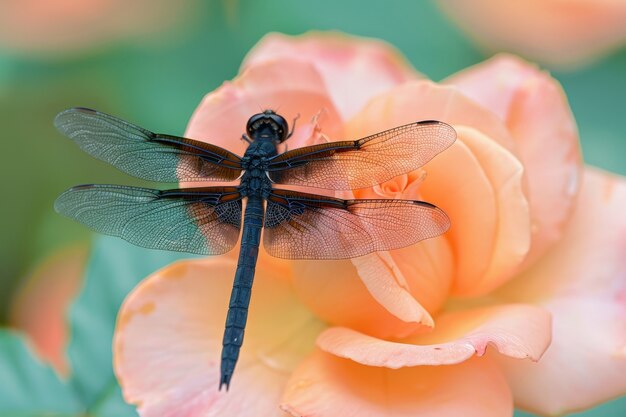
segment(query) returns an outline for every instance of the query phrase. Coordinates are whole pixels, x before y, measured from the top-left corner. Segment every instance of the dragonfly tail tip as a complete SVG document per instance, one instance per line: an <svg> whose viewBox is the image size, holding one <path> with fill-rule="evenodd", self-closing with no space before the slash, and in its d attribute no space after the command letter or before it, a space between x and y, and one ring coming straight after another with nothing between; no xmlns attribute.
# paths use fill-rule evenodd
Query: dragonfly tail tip
<svg viewBox="0 0 626 417"><path fill-rule="evenodd" d="M222 375L219 387L219 391L221 391L223 386L225 386L226 393L227 391L228 393L230 382L230 376L228 375Z"/></svg>

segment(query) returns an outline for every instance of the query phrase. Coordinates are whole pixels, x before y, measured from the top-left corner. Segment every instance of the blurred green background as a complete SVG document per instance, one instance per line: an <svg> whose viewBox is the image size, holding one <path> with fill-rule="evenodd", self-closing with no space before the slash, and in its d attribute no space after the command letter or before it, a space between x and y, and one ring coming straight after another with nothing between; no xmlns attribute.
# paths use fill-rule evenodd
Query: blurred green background
<svg viewBox="0 0 626 417"><path fill-rule="evenodd" d="M2 146L0 161L3 184L0 223L0 321L6 321L11 296L36 265L56 250L77 242L88 242L91 235L86 229L54 213L52 206L56 196L70 186L81 183L139 183L108 166L89 157L53 129L52 120L59 111L74 106L92 107L121 117L155 131L182 134L193 111L204 95L235 76L243 57L262 36L273 30L294 35L310 30L336 29L352 34L384 39L399 48L418 70L436 81L487 58L431 2L399 1L363 3L359 0L300 2L285 0L216 0L170 2L167 6L188 8L182 17L173 12L162 30L99 41L88 47L66 50L61 42L53 52L32 52L9 41L0 41L0 119ZM563 84L579 126L585 160L591 164L626 176L626 50L622 49L590 66L566 72L554 70L553 75ZM626 401L606 405L587 415L626 415ZM162 2L142 2L147 7L165 7ZM141 19L141 13L129 14L129 19Z"/></svg>

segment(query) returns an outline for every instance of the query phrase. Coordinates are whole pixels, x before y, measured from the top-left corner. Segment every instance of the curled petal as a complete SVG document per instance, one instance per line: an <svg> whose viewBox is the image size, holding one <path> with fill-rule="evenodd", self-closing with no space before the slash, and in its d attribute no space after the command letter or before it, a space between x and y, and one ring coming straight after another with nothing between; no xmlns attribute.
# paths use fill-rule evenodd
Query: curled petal
<svg viewBox="0 0 626 417"><path fill-rule="evenodd" d="M422 77L394 47L382 41L349 36L338 32L311 32L298 36L290 36L274 33L265 36L251 51L242 64L242 71L263 62L271 61L298 60L314 64L322 76L334 103L345 121L352 116L372 97L406 81Z"/></svg>
<svg viewBox="0 0 626 417"><path fill-rule="evenodd" d="M434 325L432 318L427 311L422 307L408 290L406 280L394 261L389 252L378 252L367 256L354 259L352 261L357 273L374 298L391 313L405 322L414 322L431 327Z"/></svg>
<svg viewBox="0 0 626 417"><path fill-rule="evenodd" d="M519 362L500 359L519 406L545 415L558 415L582 409L626 393L626 259L626 218L623 211L626 206L626 179L586 168L577 208L563 238L550 252L528 271L498 291L497 295L507 300L538 303L553 314L553 341L542 360L537 363Z"/></svg>
<svg viewBox="0 0 626 417"><path fill-rule="evenodd" d="M386 253L365 256L358 261L363 277L358 274L358 270L350 260L332 261L300 261L294 263L294 288L300 299L320 318L335 325L345 326L380 337L394 337L405 336L414 332L423 325L432 325L432 319L427 311L404 286L396 280L398 272L393 270L393 262ZM385 259L364 260L371 256L383 256Z"/></svg>
<svg viewBox="0 0 626 417"><path fill-rule="evenodd" d="M454 85L469 97L497 114L507 126L515 142L516 153L524 166L532 224L532 246L524 265L530 265L546 252L549 247L560 239L573 209L582 173L582 161L576 126L564 93L557 81L548 74L517 58L507 55L501 55L455 75L446 81Z"/></svg>
<svg viewBox="0 0 626 417"><path fill-rule="evenodd" d="M229 393L218 391L221 344L232 281L236 263L228 259L211 259L200 261L187 261L176 263L158 272L145 280L130 294L119 313L114 343L114 367L126 400L138 406L139 413L145 417L270 416L275 414L280 394L291 371L310 351L321 326L294 298L286 279L276 275L281 271L262 264L258 266L245 339Z"/></svg>
<svg viewBox="0 0 626 417"><path fill-rule="evenodd" d="M551 336L550 314L542 308L522 304L489 307L443 314L437 318L437 325L431 333L411 337L398 342L391 342L368 336L347 328L331 328L326 330L318 337L317 344L323 350L343 358L347 358L364 365L384 367L393 369L424 365L447 365L463 362L475 355L483 356L488 346L493 346L500 354L514 358L538 360L549 345Z"/></svg>
<svg viewBox="0 0 626 417"><path fill-rule="evenodd" d="M451 248L448 240L444 236L439 236L408 247L387 252L388 257L383 253L378 254L378 259L352 259L353 264L357 267L357 272L374 297L381 303L383 298L374 291L377 287L381 291L386 291L388 287L394 284L406 289L424 308L431 316L440 310L449 294L454 272L454 266ZM432 327L432 320L421 320L421 324ZM393 298L388 298L386 306L394 303ZM376 273L379 269L381 273Z"/></svg>
<svg viewBox="0 0 626 417"><path fill-rule="evenodd" d="M344 416L377 417L395 416L400 417L420 416L427 417L503 417L512 415L513 409L510 390L497 367L487 358L476 359L454 366L407 368L395 370L365 366L321 352L316 352L297 368L289 381L282 399L281 408L294 417L327 417Z"/></svg>

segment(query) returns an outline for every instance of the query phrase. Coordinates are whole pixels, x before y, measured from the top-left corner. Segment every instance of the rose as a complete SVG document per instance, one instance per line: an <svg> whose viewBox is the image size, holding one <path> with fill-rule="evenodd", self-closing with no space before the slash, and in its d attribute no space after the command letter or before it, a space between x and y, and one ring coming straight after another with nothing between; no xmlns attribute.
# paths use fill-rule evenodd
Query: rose
<svg viewBox="0 0 626 417"><path fill-rule="evenodd" d="M584 408L626 392L624 261L626 221L619 212L626 199L626 185L622 179L582 166L575 124L560 85L548 75L515 57L501 56L459 73L439 85L420 77L391 47L379 42L332 34L313 33L294 38L270 34L247 57L238 78L206 96L192 117L186 135L242 153L246 145L239 139L248 117L262 108L275 108L289 120L301 113L295 135L286 143L292 148L323 141L362 136L417 119L438 119L452 124L458 132L457 143L416 172L406 174L371 189L354 191L357 197L422 198L445 209L453 223L449 234L407 248L344 261L286 262L261 253L244 347L228 394L217 392L221 338L235 263L233 256L177 263L149 277L129 295L120 312L115 338L115 368L126 399L137 406L141 416L275 416L282 410L294 416L379 415L493 416L510 415L514 405L548 415Z"/></svg>
<svg viewBox="0 0 626 417"><path fill-rule="evenodd" d="M529 0L522 2L504 2L496 0L482 0L470 2L459 2L448 0L439 0L440 7L475 40L482 46L491 51L513 51L548 64L562 66L573 66L591 61L626 43L626 3L620 0L597 1L593 0Z"/></svg>

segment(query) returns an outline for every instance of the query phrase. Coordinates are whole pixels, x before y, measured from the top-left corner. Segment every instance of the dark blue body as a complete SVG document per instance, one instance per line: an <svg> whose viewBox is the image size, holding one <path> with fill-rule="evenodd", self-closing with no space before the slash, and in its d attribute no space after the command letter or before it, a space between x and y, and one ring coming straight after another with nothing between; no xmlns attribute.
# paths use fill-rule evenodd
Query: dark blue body
<svg viewBox="0 0 626 417"><path fill-rule="evenodd" d="M264 219L264 209L263 200L268 197L272 187L270 179L266 176L267 159L277 154L276 146L277 138L270 134L261 134L256 136L244 155L243 162L245 171L242 177L240 187L241 194L247 198L247 203L245 211L241 244L237 267L227 315L222 351L220 389L224 384L228 388L243 341L249 306Z"/></svg>

